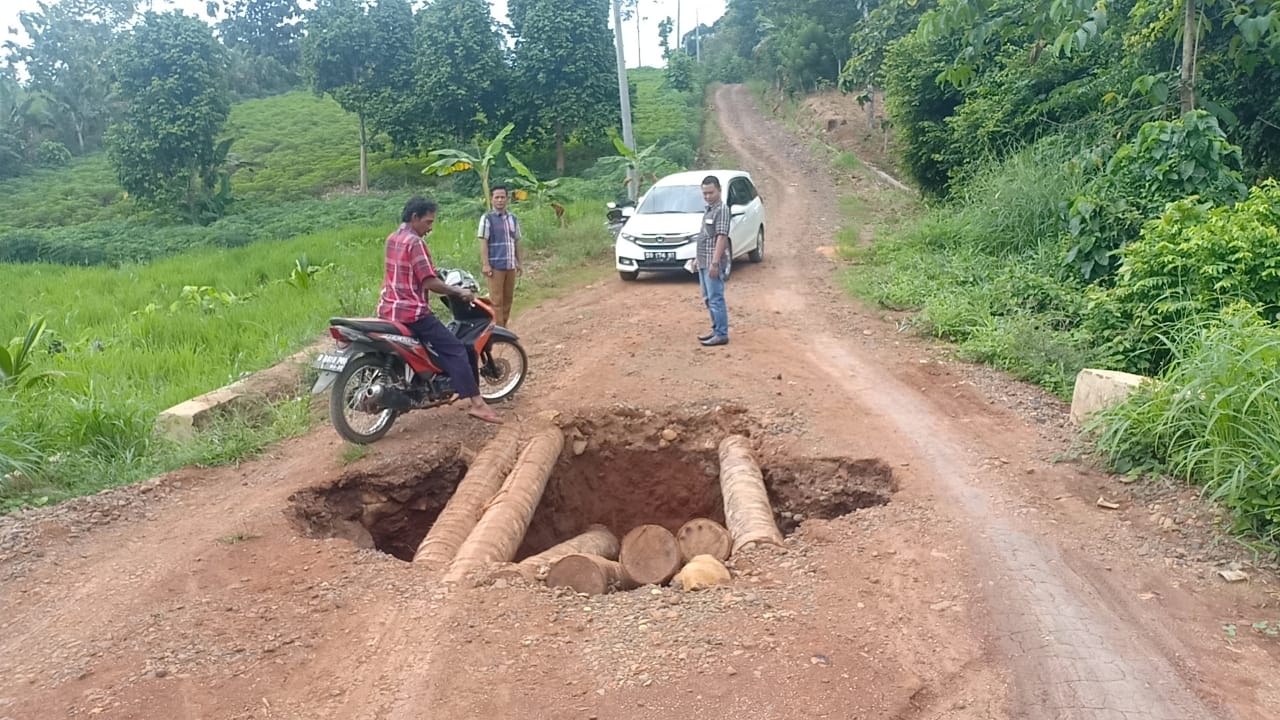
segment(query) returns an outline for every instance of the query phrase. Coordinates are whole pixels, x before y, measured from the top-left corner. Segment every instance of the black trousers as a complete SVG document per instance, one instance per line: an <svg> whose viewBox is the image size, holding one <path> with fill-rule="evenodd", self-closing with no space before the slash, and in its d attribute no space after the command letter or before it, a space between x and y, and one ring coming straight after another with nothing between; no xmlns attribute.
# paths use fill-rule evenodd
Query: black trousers
<svg viewBox="0 0 1280 720"><path fill-rule="evenodd" d="M457 339L441 321L433 315L428 315L407 325L417 339L428 346L438 359L441 368L449 377L455 390L461 398L466 399L478 395L479 391L474 350Z"/></svg>

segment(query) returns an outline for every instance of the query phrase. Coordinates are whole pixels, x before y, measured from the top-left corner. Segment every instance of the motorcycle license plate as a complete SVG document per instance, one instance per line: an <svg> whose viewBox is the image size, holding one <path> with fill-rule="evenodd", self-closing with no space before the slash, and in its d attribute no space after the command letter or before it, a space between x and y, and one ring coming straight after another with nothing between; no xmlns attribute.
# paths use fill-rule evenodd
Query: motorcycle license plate
<svg viewBox="0 0 1280 720"><path fill-rule="evenodd" d="M319 354L313 364L314 367L320 370L335 373L339 373L345 368L348 358L345 354L336 355L335 354Z"/></svg>
<svg viewBox="0 0 1280 720"><path fill-rule="evenodd" d="M645 252L645 260L661 261L668 262L675 261L676 257L676 252Z"/></svg>

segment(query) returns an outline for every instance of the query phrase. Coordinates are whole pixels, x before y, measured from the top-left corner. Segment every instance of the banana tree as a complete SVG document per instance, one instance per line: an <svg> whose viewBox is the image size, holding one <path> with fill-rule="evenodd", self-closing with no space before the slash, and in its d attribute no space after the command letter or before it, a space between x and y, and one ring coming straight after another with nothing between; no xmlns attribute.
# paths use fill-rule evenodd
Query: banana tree
<svg viewBox="0 0 1280 720"><path fill-rule="evenodd" d="M555 211L561 227L567 226L564 209L558 189L561 179L541 180L520 160L509 152L505 154L508 163L517 174L517 178L512 181L516 188L514 194L516 200L524 201L531 196L539 200L544 201Z"/></svg>
<svg viewBox="0 0 1280 720"><path fill-rule="evenodd" d="M31 321L24 337L13 339L7 347L0 345L0 387L6 386L27 388L40 381L61 375L55 371L33 371L31 361L32 353L45 333L47 325L44 319L38 317Z"/></svg>
<svg viewBox="0 0 1280 720"><path fill-rule="evenodd" d="M431 151L428 156L435 160L422 171L424 175L446 176L459 172L473 170L479 175L484 195L485 208L490 207L490 195L489 174L494 162L502 151L503 144L506 138L514 129L514 123L508 123L492 140L485 145L483 153L478 156L459 149L439 149Z"/></svg>
<svg viewBox="0 0 1280 720"><path fill-rule="evenodd" d="M600 162L606 166L620 166L630 171L629 175L624 181L624 186L630 183L633 176L637 179L636 193L638 197L643 191L645 182L652 184L656 182L660 176L679 169L675 164L658 154L656 143L636 151L631 150L615 133L610 133L615 148L618 152L617 156L601 158Z"/></svg>

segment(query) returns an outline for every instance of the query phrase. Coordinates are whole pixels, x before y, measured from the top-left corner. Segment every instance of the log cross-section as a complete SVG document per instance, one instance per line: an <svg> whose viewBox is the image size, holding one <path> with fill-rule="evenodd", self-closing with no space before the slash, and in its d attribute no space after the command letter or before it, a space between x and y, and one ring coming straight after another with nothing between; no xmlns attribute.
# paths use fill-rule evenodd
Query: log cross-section
<svg viewBox="0 0 1280 720"><path fill-rule="evenodd" d="M579 593L592 594L603 594L614 588L625 588L629 587L620 564L596 555L584 554L570 554L559 559L551 566L547 578L547 586L552 587L568 587Z"/></svg>
<svg viewBox="0 0 1280 720"><path fill-rule="evenodd" d="M622 540L619 557L619 561L628 580L636 585L663 584L679 571L683 563L678 543L674 535L664 527L650 524L638 526L626 534Z"/></svg>

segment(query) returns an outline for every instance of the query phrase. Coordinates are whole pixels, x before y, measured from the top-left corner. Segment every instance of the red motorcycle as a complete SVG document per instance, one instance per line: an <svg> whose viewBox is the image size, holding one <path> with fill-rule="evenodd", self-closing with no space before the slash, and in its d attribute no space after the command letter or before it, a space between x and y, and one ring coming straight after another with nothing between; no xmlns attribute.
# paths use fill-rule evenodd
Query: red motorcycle
<svg viewBox="0 0 1280 720"><path fill-rule="evenodd" d="M342 437L355 444L373 443L387 433L401 413L449 404L458 398L447 375L442 371L430 347L417 340L404 324L380 319L339 317L330 319L330 334L337 342L337 352L319 355L313 365L321 372L313 388L313 395L332 387L329 405L331 422ZM468 349L484 401L493 404L512 396L521 385L527 373L527 356L514 333L496 325L494 309L487 299L476 297L472 304L444 296L442 301L454 318L446 325ZM447 284L477 292L479 287L471 274L459 269L441 272Z"/></svg>

